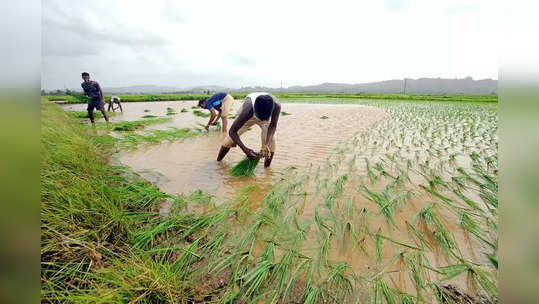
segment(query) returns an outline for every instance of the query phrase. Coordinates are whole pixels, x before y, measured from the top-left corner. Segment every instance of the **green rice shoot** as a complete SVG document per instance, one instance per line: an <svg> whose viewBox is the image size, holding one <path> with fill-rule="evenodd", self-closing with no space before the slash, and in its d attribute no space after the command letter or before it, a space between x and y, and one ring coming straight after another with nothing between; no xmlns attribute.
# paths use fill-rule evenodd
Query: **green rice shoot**
<svg viewBox="0 0 539 304"><path fill-rule="evenodd" d="M254 160L247 157L245 157L242 161L238 162L234 167L230 169L229 173L233 176L237 177L246 176L250 176L254 175L254 172L258 164L259 160L260 159L254 159Z"/></svg>

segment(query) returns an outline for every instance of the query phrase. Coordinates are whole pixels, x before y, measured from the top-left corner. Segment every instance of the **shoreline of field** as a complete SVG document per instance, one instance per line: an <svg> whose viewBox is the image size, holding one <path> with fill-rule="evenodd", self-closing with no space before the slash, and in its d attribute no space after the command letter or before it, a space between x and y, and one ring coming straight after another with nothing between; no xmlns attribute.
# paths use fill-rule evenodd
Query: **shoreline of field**
<svg viewBox="0 0 539 304"><path fill-rule="evenodd" d="M315 99L323 99L329 103L355 103L356 101L371 100L401 101L448 102L471 102L494 103L498 103L498 95L429 95L407 94L347 94L343 93L329 94L320 94L288 93L284 94L276 93L275 95L282 103L303 101L311 102ZM202 94L118 94L122 102L141 102L166 101L199 100L204 98L208 98L212 95ZM43 95L42 97L54 102L64 104L68 104L87 103L75 95ZM249 93L233 93L232 96L236 99L243 99ZM110 94L105 95L105 101L110 100Z"/></svg>

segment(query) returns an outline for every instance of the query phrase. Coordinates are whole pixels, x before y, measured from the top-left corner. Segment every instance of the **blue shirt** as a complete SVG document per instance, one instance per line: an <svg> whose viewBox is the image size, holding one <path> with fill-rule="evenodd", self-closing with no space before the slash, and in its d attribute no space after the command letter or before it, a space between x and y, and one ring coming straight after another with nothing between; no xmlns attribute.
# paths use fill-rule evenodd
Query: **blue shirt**
<svg viewBox="0 0 539 304"><path fill-rule="evenodd" d="M219 109L221 107L222 101L226 96L228 94L225 92L221 92L215 94L208 99L206 101L206 108L208 109L215 108Z"/></svg>
<svg viewBox="0 0 539 304"><path fill-rule="evenodd" d="M101 92L99 88L99 84L95 81L90 80L92 81L82 83L81 86L87 95L91 100L101 100L102 96L101 97Z"/></svg>

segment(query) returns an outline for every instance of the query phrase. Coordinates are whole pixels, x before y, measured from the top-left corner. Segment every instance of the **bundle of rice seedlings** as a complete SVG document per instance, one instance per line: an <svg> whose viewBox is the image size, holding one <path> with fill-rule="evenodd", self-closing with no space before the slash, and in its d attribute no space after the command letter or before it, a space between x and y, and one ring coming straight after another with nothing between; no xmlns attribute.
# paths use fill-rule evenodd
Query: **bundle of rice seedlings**
<svg viewBox="0 0 539 304"><path fill-rule="evenodd" d="M211 115L208 113L206 113L200 110L196 109L193 112L194 115L201 117L208 117Z"/></svg>
<svg viewBox="0 0 539 304"><path fill-rule="evenodd" d="M166 115L175 115L177 114L174 110L173 108L167 107L167 111Z"/></svg>
<svg viewBox="0 0 539 304"><path fill-rule="evenodd" d="M182 108L180 112L185 113L183 112L188 112L187 108L183 107L185 108Z"/></svg>
<svg viewBox="0 0 539 304"><path fill-rule="evenodd" d="M146 115L142 116L142 118L155 118L158 116L152 115Z"/></svg>
<svg viewBox="0 0 539 304"><path fill-rule="evenodd" d="M281 111L281 115L286 116L286 115L290 115L292 114L284 111Z"/></svg>
<svg viewBox="0 0 539 304"><path fill-rule="evenodd" d="M259 159L254 159L254 160L247 157L245 157L242 161L238 162L234 167L230 169L229 173L233 176L239 177L242 176L250 176L254 175L254 171L259 163Z"/></svg>
<svg viewBox="0 0 539 304"><path fill-rule="evenodd" d="M324 115L319 118L321 119L328 119L329 117L325 115Z"/></svg>

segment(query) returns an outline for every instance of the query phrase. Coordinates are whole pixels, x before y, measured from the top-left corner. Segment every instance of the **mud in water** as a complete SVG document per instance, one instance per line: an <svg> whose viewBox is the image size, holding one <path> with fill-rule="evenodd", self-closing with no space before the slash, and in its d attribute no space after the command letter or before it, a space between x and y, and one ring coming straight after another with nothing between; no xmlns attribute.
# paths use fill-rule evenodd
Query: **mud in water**
<svg viewBox="0 0 539 304"><path fill-rule="evenodd" d="M123 113L119 109L114 112L114 116L109 117L111 122L125 121L142 120L144 115L152 115L158 117L170 117L174 119L171 122L157 125L152 125L151 128L155 128L164 129L170 127L184 128L187 127L200 127L200 123L206 123L208 119L194 115L192 107L197 105L197 101L175 101L153 102L136 102L122 103ZM71 105L61 105L67 111L87 111L87 104L73 104ZM169 113L168 108L172 109L175 114L173 115L166 115ZM103 117L95 120L98 121L104 121ZM184 107L188 112L180 112ZM236 109L239 105L238 100L235 105ZM105 109L108 109L108 102L105 106Z"/></svg>
<svg viewBox="0 0 539 304"><path fill-rule="evenodd" d="M260 195L264 194L274 180L280 178L280 172L289 167L300 168L311 163L317 164L323 161L340 141L346 141L354 135L375 123L388 117L384 111L378 108L356 105L283 104L282 110L291 114L280 117L276 133L277 148L271 168L264 168L260 162L254 177L244 178L232 177L227 171L245 156L238 148L233 148L221 163L216 161L217 153L226 134L214 132L213 136L204 136L173 143L166 143L129 152L122 152L120 156L121 162L144 174L149 170L154 171L167 178L157 183L163 191L170 193L189 193L197 189L222 197L230 198L234 196L237 190L255 184L261 188ZM169 124L178 127L185 127L200 122L205 123L207 119L193 115L188 104L189 112L174 115L174 121ZM244 143L255 151L260 149L260 129L256 126L242 136ZM171 103L145 103L144 105L136 103L138 114L129 115L143 115L145 108L155 112L167 110ZM124 116L132 110L126 107ZM238 101L235 108L241 106ZM319 119L325 115L328 119ZM177 102L175 108L179 108Z"/></svg>

